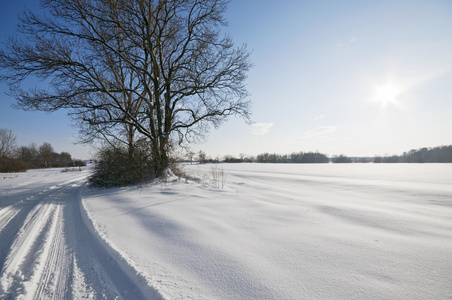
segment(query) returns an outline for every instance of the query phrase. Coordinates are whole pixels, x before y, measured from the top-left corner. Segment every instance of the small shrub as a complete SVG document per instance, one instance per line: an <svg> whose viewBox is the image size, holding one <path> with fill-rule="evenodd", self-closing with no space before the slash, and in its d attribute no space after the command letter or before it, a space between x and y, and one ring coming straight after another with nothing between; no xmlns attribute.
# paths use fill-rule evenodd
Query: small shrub
<svg viewBox="0 0 452 300"><path fill-rule="evenodd" d="M223 190L226 182L226 174L224 170L220 167L217 165L213 165L211 169L211 183L216 187Z"/></svg>
<svg viewBox="0 0 452 300"><path fill-rule="evenodd" d="M145 149L136 149L133 156L129 155L127 150L122 148L113 148L105 148L99 151L93 175L89 178L91 185L98 187L106 187L125 186L144 182L149 180L154 177L152 160Z"/></svg>

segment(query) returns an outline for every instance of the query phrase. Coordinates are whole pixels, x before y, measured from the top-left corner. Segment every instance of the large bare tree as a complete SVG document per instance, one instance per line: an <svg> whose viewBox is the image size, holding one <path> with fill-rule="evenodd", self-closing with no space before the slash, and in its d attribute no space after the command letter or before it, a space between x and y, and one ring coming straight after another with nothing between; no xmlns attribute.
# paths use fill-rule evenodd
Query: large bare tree
<svg viewBox="0 0 452 300"><path fill-rule="evenodd" d="M7 70L3 78L9 83L11 92L17 100L17 107L27 110L53 111L59 109L69 109L72 116L90 126L94 131L119 126L137 132L149 141L157 175L161 174L168 165L168 147L173 142L181 143L192 140L204 132L210 125L219 126L229 115L239 115L249 120L250 104L244 82L250 66L249 54L245 46L235 47L230 37L222 33L222 27L226 25L223 15L227 7L227 0L41 0L44 13L38 14L27 10L21 17L18 36L9 38L5 48L0 51L0 67ZM29 77L37 77L44 80L46 88L23 89L20 84Z"/></svg>

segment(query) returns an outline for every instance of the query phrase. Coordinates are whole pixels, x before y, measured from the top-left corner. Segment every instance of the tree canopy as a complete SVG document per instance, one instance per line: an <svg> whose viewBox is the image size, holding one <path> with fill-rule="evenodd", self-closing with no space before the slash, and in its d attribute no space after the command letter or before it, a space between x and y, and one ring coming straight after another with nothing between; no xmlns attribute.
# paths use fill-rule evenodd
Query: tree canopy
<svg viewBox="0 0 452 300"><path fill-rule="evenodd" d="M43 13L26 11L20 16L19 35L9 38L4 49L0 50L0 67L7 70L2 79L8 81L12 95L17 99L16 107L26 110L54 111L60 109L68 109L71 115L83 127L88 141L98 137L119 137L133 148L133 142L143 139L149 143L157 176L168 166L168 151L171 144L189 142L203 134L210 125L219 126L229 115L238 115L250 120L250 103L245 84L246 75L251 66L246 46L235 47L230 36L222 34L222 28L227 24L223 17L228 1L221 0L42 0ZM42 78L48 85L23 90L21 83L29 77Z"/></svg>

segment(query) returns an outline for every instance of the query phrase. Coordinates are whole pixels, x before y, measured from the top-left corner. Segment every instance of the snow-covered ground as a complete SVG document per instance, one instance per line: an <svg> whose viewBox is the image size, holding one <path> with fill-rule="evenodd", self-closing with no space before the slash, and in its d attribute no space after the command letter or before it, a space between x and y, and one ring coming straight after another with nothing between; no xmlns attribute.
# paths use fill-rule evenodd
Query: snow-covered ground
<svg viewBox="0 0 452 300"><path fill-rule="evenodd" d="M87 170L80 172L62 172L61 168L47 170L31 170L26 173L10 174L0 174L0 299L114 299L121 295L124 299L161 299L160 294L146 283L130 266L121 263L121 258L109 248L94 230L81 207L81 193L86 187Z"/></svg>
<svg viewBox="0 0 452 300"><path fill-rule="evenodd" d="M308 165L222 164L218 165L187 165L184 170L203 179L189 182L172 177L149 185L101 190L89 188L84 182L88 171L63 173L58 170L38 170L20 174L0 174L0 200L0 298L72 298L179 299L451 299L452 287L452 164L342 164Z"/></svg>

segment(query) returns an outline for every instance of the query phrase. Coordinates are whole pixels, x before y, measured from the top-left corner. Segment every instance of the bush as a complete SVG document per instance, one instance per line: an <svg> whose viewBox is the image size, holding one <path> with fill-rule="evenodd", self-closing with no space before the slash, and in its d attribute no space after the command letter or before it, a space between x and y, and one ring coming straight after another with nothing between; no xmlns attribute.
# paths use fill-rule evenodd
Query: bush
<svg viewBox="0 0 452 300"><path fill-rule="evenodd" d="M0 159L0 173L19 172L25 172L29 167L29 163L22 161L22 160L4 157L5 158Z"/></svg>
<svg viewBox="0 0 452 300"><path fill-rule="evenodd" d="M83 167L87 166L87 163L81 160L76 159L72 161L72 164L77 167Z"/></svg>
<svg viewBox="0 0 452 300"><path fill-rule="evenodd" d="M135 149L134 153L131 157L126 149L122 148L114 148L110 147L100 150L97 156L96 163L93 174L89 180L92 185L98 187L106 187L125 186L145 182L155 177L152 161L146 149Z"/></svg>

